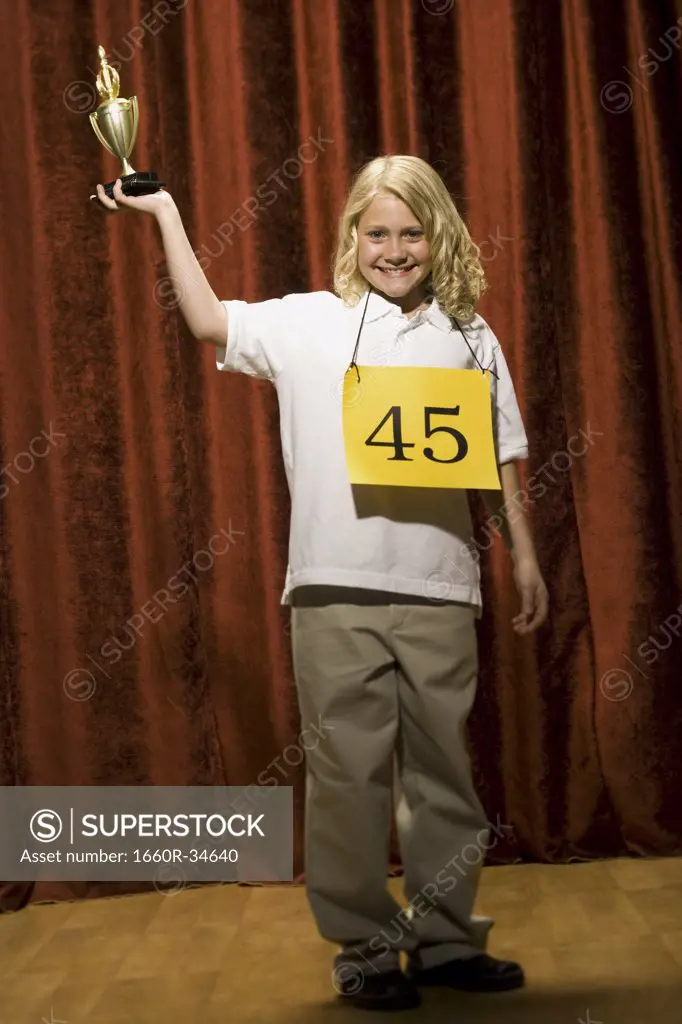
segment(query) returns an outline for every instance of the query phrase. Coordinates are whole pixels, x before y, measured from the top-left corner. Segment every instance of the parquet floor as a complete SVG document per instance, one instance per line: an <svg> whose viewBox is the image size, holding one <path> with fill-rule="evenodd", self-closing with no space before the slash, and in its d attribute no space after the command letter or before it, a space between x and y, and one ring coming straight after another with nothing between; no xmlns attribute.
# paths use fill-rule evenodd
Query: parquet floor
<svg viewBox="0 0 682 1024"><path fill-rule="evenodd" d="M317 936L303 888L224 885L185 890L171 895L154 892L130 897L36 906L0 917L0 1024L233 1024L361 1024L378 1016L335 1004L330 979L331 947ZM528 974L528 987L525 991L491 996L427 992L422 1008L391 1017L406 1024L682 1024L682 859L623 860L562 866L520 865L484 869L478 910L496 918L489 951L521 960ZM400 899L400 879L392 879L389 886Z"/></svg>

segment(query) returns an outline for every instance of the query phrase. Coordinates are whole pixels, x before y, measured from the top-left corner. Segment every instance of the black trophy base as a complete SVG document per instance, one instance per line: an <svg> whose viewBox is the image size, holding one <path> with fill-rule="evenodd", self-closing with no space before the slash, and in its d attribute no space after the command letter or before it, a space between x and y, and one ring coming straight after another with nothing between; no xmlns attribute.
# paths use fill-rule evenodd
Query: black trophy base
<svg viewBox="0 0 682 1024"><path fill-rule="evenodd" d="M121 184L124 195L136 196L152 194L164 187L165 183L158 179L158 175L154 172L135 172L135 173L121 176ZM104 184L103 186L105 193L110 199L114 199L113 192L115 180ZM90 197L95 200L98 198L96 194Z"/></svg>

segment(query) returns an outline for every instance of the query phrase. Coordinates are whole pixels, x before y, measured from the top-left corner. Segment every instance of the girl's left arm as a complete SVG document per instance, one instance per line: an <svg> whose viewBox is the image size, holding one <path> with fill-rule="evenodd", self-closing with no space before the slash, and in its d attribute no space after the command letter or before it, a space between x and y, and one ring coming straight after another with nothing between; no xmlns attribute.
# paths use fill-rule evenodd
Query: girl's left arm
<svg viewBox="0 0 682 1024"><path fill-rule="evenodd" d="M500 531L511 554L514 567L514 577L522 602L521 612L511 621L515 632L522 635L535 631L546 620L548 612L548 591L541 574L529 525L523 506L515 500L519 494L525 494L521 487L516 462L503 463L499 468L502 491L481 491L491 515L490 523Z"/></svg>

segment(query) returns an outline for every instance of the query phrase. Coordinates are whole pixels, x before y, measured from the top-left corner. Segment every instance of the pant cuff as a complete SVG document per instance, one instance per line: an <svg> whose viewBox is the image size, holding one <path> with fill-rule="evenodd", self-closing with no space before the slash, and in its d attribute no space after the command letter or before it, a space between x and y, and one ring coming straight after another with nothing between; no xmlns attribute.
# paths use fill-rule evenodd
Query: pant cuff
<svg viewBox="0 0 682 1024"><path fill-rule="evenodd" d="M386 973L400 968L399 951L393 950L381 954L361 945L350 947L343 947L334 958L334 971L342 973L343 968L347 967L349 971L358 971L367 976L380 973Z"/></svg>

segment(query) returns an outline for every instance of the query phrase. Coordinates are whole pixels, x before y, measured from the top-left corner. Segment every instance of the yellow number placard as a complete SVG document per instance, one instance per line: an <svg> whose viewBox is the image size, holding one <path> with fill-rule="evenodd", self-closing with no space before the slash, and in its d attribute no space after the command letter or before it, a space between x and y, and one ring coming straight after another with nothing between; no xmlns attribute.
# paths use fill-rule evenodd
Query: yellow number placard
<svg viewBox="0 0 682 1024"><path fill-rule="evenodd" d="M345 373L343 395L343 429L347 467L351 483L420 487L476 489L501 489L494 444L489 372L442 368L359 366L360 383L354 366Z"/></svg>

